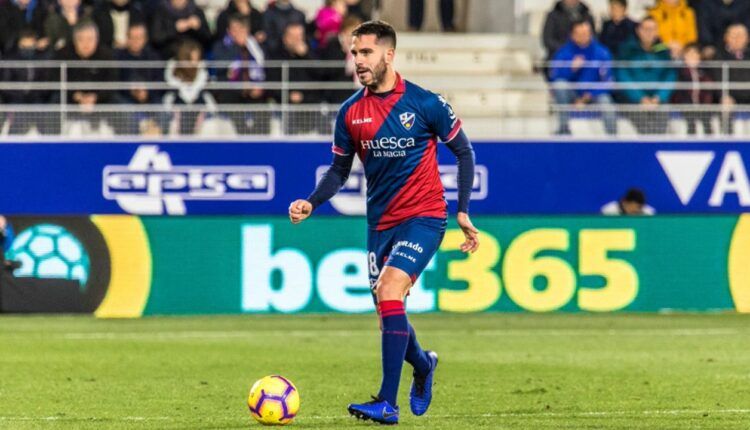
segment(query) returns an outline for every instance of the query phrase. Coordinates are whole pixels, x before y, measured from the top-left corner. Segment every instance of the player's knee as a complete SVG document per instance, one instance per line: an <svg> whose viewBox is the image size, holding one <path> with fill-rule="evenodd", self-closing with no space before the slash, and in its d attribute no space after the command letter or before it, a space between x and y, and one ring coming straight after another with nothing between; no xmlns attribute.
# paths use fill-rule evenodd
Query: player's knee
<svg viewBox="0 0 750 430"><path fill-rule="evenodd" d="M405 293L401 287L395 283L391 282L379 282L377 287L376 294L379 302L393 300L402 300Z"/></svg>
<svg viewBox="0 0 750 430"><path fill-rule="evenodd" d="M404 285L404 283L396 280L386 278L385 280L381 278L378 282L376 292L378 301L395 300L402 300L408 290L408 285Z"/></svg>

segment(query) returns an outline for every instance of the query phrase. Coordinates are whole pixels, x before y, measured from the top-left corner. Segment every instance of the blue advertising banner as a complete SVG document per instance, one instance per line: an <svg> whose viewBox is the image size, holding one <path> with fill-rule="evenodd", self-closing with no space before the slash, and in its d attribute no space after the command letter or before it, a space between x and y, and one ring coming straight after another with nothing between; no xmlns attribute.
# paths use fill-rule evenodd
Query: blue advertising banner
<svg viewBox="0 0 750 430"><path fill-rule="evenodd" d="M188 143L5 143L0 146L0 183L4 184L0 198L0 214L105 214L172 215L251 214L274 215L285 214L291 201L308 195L331 160L330 144L323 142L288 142L232 143L192 142ZM750 210L750 182L746 171L750 159L750 145L736 142L679 143L675 142L483 142L475 144L477 164L471 210L476 214L597 214L603 205L618 199L628 188L637 187L645 191L649 204L660 213L736 213ZM318 209L321 214L363 215L365 211L365 183L361 165L357 162L344 190L328 204ZM441 175L452 212L457 198L455 159L446 147L442 146L439 152Z"/></svg>

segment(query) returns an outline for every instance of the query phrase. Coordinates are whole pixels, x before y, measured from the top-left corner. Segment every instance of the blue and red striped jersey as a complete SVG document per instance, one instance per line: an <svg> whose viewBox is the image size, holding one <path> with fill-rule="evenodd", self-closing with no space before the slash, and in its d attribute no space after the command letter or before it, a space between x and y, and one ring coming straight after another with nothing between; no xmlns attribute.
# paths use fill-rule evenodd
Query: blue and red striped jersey
<svg viewBox="0 0 750 430"><path fill-rule="evenodd" d="M363 164L367 183L367 209L368 225L378 230L385 230L414 217L447 217L447 206L438 170L437 151L437 141L447 142L457 135L461 127L460 121L444 98L403 79L397 73L397 82L393 91L384 97L372 93L366 88L361 89L343 104L337 116L332 151L339 155L357 154Z"/></svg>

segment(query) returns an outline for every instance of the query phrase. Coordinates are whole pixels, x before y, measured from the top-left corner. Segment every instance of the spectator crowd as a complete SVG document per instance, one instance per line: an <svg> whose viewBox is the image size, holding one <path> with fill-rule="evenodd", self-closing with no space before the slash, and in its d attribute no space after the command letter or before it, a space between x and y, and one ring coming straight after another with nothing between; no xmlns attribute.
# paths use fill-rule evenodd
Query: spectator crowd
<svg viewBox="0 0 750 430"><path fill-rule="evenodd" d="M629 17L627 0L609 0L609 17L602 22L597 33L596 22L584 0L558 0L545 19L542 38L550 63L544 70L547 78L552 84L552 96L559 109L558 134L570 134L569 122L571 114L587 105L596 105L608 134L617 133L617 111L630 120L640 134L661 134L667 132L669 112L658 107L667 104L689 105L681 109L690 134L695 134L699 123L706 134L712 134L711 112L731 112L739 105L750 104L750 91L731 87L736 83L750 83L750 68L739 63L748 59L750 16L750 0L655 0L639 23ZM723 114L721 124L724 133L732 133L732 120ZM729 83L727 90L716 83ZM706 105L716 105L713 109L706 109Z"/></svg>
<svg viewBox="0 0 750 430"><path fill-rule="evenodd" d="M68 105L80 108L72 118L80 117L94 124L112 119L96 105L115 103L134 105L128 121L110 120L121 134L162 134L176 124L181 134L191 134L199 126L204 114L215 111L218 104L251 104L282 103L281 90L264 88L262 84L281 80L281 69L266 65L271 60L335 60L345 65L338 67L291 67L288 78L291 83L318 81L357 84L350 52L350 32L360 23L370 18L372 2L365 0L326 0L310 22L291 0L271 0L262 12L248 0L229 0L210 26L205 11L193 0L0 0L0 60L55 60L80 62L67 68L63 78L60 67L0 67L0 83L56 82L60 80L81 85L66 92ZM62 102L60 91L24 89L22 85L0 91L0 105L37 105ZM0 126L14 134L24 134L32 127L44 134L59 134L59 121L40 120L37 112L20 112L0 119ZM351 90L292 90L285 101L291 104L316 103L340 104L351 94ZM268 133L270 115L263 112L245 113L229 113L234 128L240 133ZM177 106L196 106L195 113L177 109L169 116L151 114L138 106L163 106L170 110ZM96 82L131 82L128 89L96 88ZM238 90L208 88L209 82L235 83ZM142 64L164 61L167 67L149 67ZM217 67L207 67L205 60L223 62ZM143 83L165 83L159 90ZM90 61L112 62L110 67ZM316 121L297 121L311 126ZM83 88L84 83L93 83L91 88Z"/></svg>

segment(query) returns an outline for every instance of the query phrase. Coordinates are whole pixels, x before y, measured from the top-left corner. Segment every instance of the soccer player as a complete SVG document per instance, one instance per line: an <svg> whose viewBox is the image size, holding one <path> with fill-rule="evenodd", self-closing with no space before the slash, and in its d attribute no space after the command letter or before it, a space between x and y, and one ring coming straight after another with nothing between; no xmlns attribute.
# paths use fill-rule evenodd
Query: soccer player
<svg viewBox="0 0 750 430"><path fill-rule="evenodd" d="M383 376L379 394L369 402L349 405L348 410L353 416L386 424L398 424L397 392L404 360L414 367L409 406L415 415L424 415L431 402L433 377L438 361L436 352L422 350L406 317L404 301L409 289L437 251L446 230L447 207L438 169L437 154L438 139L446 144L457 157L459 190L457 221L466 238L460 249L464 252L473 252L479 247L478 232L469 219L468 209L474 174L474 152L458 118L443 98L403 79L393 68L397 35L390 25L381 21L369 21L354 29L351 52L355 61L357 77L364 86L343 104L337 116L334 135L332 164L307 200L296 200L289 205L291 223L301 223L319 206L335 195L348 179L355 153L363 163L367 182L368 260L369 278L381 325L382 359Z"/></svg>

